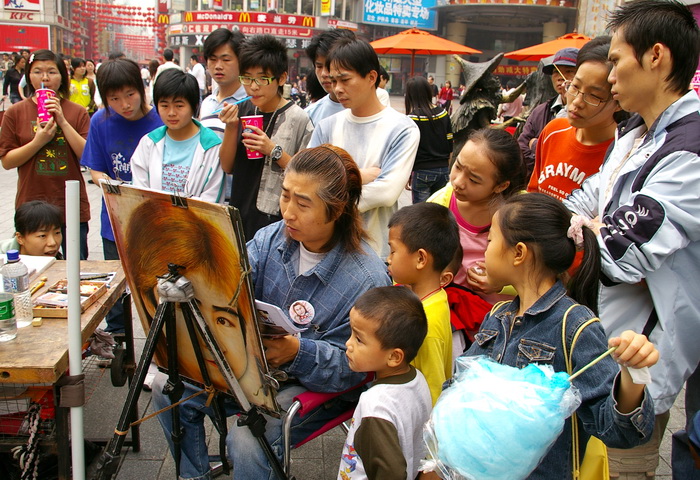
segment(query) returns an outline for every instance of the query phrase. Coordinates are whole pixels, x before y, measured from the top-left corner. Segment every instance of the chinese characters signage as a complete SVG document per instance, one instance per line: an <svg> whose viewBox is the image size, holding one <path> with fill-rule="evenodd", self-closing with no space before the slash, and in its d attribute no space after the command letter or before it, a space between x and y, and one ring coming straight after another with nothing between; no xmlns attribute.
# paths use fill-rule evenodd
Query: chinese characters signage
<svg viewBox="0 0 700 480"><path fill-rule="evenodd" d="M499 65L492 73L496 75L515 76L526 76L533 72L537 70L537 66L529 66Z"/></svg>
<svg viewBox="0 0 700 480"><path fill-rule="evenodd" d="M277 14L258 12L230 12L208 11L189 11L184 13L184 21L188 23L191 22L214 22L237 23L250 23L263 24L284 25L294 27L304 27L315 28L316 17L306 16Z"/></svg>
<svg viewBox="0 0 700 480"><path fill-rule="evenodd" d="M0 51L5 52L19 51L25 47L32 51L39 49L46 49L50 48L49 33L49 26L14 25L2 24L0 27Z"/></svg>
<svg viewBox="0 0 700 480"><path fill-rule="evenodd" d="M419 28L433 30L437 29L437 16L435 10L429 10L436 5L436 0L364 0L363 21L366 23L410 28L414 26Z"/></svg>

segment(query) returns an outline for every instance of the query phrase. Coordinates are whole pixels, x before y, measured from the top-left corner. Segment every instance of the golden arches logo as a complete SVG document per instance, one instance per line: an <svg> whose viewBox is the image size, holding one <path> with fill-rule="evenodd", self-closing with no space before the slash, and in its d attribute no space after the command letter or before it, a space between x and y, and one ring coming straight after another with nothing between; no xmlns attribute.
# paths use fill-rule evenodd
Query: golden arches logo
<svg viewBox="0 0 700 480"><path fill-rule="evenodd" d="M239 15L239 22L251 23L251 16L249 12L241 12Z"/></svg>
<svg viewBox="0 0 700 480"><path fill-rule="evenodd" d="M185 22L192 22L193 20L193 13L189 11L185 13Z"/></svg>
<svg viewBox="0 0 700 480"><path fill-rule="evenodd" d="M302 25L305 27L314 27L314 22L315 24L314 17L306 16L304 18L303 16Z"/></svg>
<svg viewBox="0 0 700 480"><path fill-rule="evenodd" d="M160 24L169 24L169 15L167 14L159 14L157 18L157 23Z"/></svg>

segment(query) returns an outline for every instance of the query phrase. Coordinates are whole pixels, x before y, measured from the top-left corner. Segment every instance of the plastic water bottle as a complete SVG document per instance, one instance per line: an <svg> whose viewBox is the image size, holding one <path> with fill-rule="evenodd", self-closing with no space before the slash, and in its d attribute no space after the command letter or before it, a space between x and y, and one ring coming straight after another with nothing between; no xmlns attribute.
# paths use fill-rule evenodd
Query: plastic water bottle
<svg viewBox="0 0 700 480"><path fill-rule="evenodd" d="M19 251L10 249L7 253L7 261L0 271L3 281L3 285L5 293L12 293L14 297L15 315L18 329L32 324L33 317L32 305L27 267L19 260Z"/></svg>
<svg viewBox="0 0 700 480"><path fill-rule="evenodd" d="M17 327L15 318L14 299L13 295L9 293L0 293L0 342L3 342L11 340L15 338L17 334Z"/></svg>

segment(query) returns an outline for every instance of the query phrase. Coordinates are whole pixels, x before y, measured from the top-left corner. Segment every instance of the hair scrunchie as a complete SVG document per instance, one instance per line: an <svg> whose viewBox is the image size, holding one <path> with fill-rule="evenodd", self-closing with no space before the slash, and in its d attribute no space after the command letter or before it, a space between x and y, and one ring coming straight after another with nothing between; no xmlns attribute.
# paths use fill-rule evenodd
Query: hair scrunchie
<svg viewBox="0 0 700 480"><path fill-rule="evenodd" d="M572 215L570 222L570 225L567 231L567 237L573 240L577 248L582 248L584 243L583 231L582 229L584 226L590 229L594 228L593 227L593 223L587 218L581 215Z"/></svg>

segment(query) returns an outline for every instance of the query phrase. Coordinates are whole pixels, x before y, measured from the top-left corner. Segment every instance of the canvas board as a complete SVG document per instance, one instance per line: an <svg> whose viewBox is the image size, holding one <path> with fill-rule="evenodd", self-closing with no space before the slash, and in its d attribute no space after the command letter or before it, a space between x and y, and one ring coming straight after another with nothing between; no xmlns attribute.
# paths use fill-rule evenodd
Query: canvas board
<svg viewBox="0 0 700 480"><path fill-rule="evenodd" d="M252 284L247 256L240 217L235 208L125 185L101 183L117 246L138 315L147 334L158 306L157 277L167 274L169 262L186 267L179 272L192 283L199 308L250 403L258 406L267 413L278 416L279 409L270 382L255 311ZM179 306L176 310L178 362L181 377L200 385L203 381ZM210 377L217 390L232 395L207 348L200 341ZM161 368L167 368L167 341L164 331L156 348L155 361Z"/></svg>

